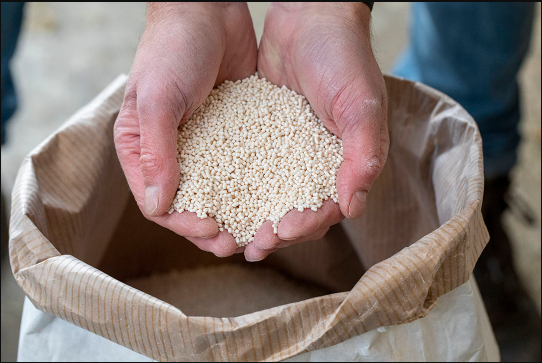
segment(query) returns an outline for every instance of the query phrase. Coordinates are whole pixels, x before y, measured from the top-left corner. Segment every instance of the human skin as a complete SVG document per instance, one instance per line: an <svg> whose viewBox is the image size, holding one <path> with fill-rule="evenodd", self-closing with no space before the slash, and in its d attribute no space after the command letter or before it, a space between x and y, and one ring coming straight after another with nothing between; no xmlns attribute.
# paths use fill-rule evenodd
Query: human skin
<svg viewBox="0 0 542 363"><path fill-rule="evenodd" d="M216 222L211 218L199 219L195 213L188 212L167 214L179 185L180 176L177 161L177 129L180 123L186 122L215 86L226 80L243 79L255 73L257 60L257 43L250 14L246 3L149 3L147 10L147 22L128 79L123 103L114 128L114 140L119 160L137 204L146 218L185 237L203 250L211 252L220 257L232 255L237 249L233 236L226 232L219 232Z"/></svg>
<svg viewBox="0 0 542 363"><path fill-rule="evenodd" d="M259 261L277 249L297 243L321 238L333 224L339 223L344 217L357 218L364 212L366 195L385 162L389 143L386 120L386 94L383 78L370 47L369 10L364 4L272 4L266 16L264 32L258 53L252 22L246 3L165 3L159 4L149 3L146 26L128 80L123 104L114 128L114 136L118 157L138 206L146 218L187 238L201 249L222 257L244 251L247 261ZM233 236L225 231L221 232L212 218L201 219L189 212L167 214L179 183L179 170L176 158L177 125L188 120L214 87L227 79L233 81L253 75L257 65L260 76L280 86L284 85L305 96L326 127L343 139L343 163L338 174L337 184L339 205L328 199L317 212L292 210L282 219L275 235L270 221L264 223L256 233L254 241L245 248L237 248Z"/></svg>
<svg viewBox="0 0 542 363"><path fill-rule="evenodd" d="M383 77L372 51L370 39L370 10L364 3L273 3L267 11L258 57L258 74L279 86L284 85L305 96L320 119L328 129L343 140L343 162L337 174L338 205L329 199L317 212L292 210L283 217L278 227L278 235L274 235L271 222L267 222L259 229L253 244L246 246L245 255L250 261L264 259L272 251L297 243L321 238L333 224L339 223L344 217L357 218L364 212L367 195L374 181L380 173L387 157L389 145L387 122L387 97Z"/></svg>

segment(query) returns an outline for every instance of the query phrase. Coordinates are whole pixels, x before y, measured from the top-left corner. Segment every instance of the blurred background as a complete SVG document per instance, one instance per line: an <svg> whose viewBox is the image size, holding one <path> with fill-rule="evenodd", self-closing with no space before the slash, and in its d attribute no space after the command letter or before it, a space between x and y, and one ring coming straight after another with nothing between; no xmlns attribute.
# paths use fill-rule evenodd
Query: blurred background
<svg viewBox="0 0 542 363"><path fill-rule="evenodd" d="M25 156L72 115L78 109L86 104L118 75L129 72L145 22L145 3L26 3L24 9L22 26L14 56L10 65L19 102L19 106L6 128L7 139L1 150L2 188L8 217L11 191L19 166ZM521 143L519 149L519 159L511 174L511 195L522 202L519 207L505 211L502 225L511 239L515 264L519 278L539 315L541 304L541 228L541 71L540 54L541 42L540 3L536 3L530 48L519 72L522 115L520 123ZM383 72L390 72L394 63L408 43L409 3L376 3L373 12L373 47ZM16 361L20 319L24 295L14 280L9 264L5 239L8 231L2 226L1 298L1 361ZM265 15L269 3L249 3L258 40L262 35ZM501 351L503 361L511 360L524 361L532 357L522 346L521 351ZM522 211L527 211L528 218L524 218ZM539 316L533 313L532 318L539 320Z"/></svg>

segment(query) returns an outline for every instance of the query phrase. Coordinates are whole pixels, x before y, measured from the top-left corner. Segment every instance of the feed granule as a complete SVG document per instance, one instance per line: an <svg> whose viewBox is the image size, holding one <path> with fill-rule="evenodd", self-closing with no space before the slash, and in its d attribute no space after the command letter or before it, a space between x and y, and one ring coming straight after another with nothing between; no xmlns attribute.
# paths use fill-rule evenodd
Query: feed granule
<svg viewBox="0 0 542 363"><path fill-rule="evenodd" d="M179 164L181 177L178 190L169 213L186 211L195 212L200 218L211 217L215 219L221 231L225 229L233 235L239 247L252 241L257 230L267 220L271 220L276 234L279 221L287 212L295 208L301 211L309 208L315 211L329 198L338 203L336 176L342 161L342 141L327 130L314 113L304 96L284 87L280 88L265 80L254 76L234 82L227 81L215 88L187 122L179 126L177 160Z"/></svg>
<svg viewBox="0 0 542 363"><path fill-rule="evenodd" d="M175 270L165 274L154 274L147 277L131 279L125 282L130 286L145 292L178 308L185 314L189 316L230 317L238 316L327 294L323 288L305 285L292 280L274 269L258 267L248 267L232 264L219 265L179 271Z"/></svg>

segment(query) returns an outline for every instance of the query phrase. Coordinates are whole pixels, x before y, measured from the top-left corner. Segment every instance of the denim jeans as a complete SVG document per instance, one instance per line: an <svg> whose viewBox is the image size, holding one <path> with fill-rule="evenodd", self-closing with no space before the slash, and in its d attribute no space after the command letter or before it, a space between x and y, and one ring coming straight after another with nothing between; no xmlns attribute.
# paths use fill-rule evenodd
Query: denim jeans
<svg viewBox="0 0 542 363"><path fill-rule="evenodd" d="M393 69L394 74L412 80L419 81L441 91L454 99L470 113L478 124L483 140L484 165L486 180L506 175L515 164L517 157L517 149L520 139L518 128L520 116L517 73L529 47L534 13L535 3L411 3L410 44Z"/></svg>
<svg viewBox="0 0 542 363"><path fill-rule="evenodd" d="M17 105L17 100L10 70L10 62L15 50L22 20L23 9L24 3L8 2L2 2L1 5L1 144L5 143L5 125L8 119L12 116L16 109Z"/></svg>

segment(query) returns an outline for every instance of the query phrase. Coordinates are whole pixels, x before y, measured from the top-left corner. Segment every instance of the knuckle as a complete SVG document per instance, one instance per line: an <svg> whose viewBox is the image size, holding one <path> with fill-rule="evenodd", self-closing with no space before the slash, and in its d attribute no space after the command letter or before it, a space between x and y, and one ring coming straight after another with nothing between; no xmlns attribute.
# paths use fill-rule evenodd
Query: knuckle
<svg viewBox="0 0 542 363"><path fill-rule="evenodd" d="M273 240L263 241L256 241L256 248L260 250L264 250L267 251L276 249L281 244L281 240L280 240L276 238L271 239Z"/></svg>
<svg viewBox="0 0 542 363"><path fill-rule="evenodd" d="M128 157L135 154L139 155L139 135L130 132L127 128L119 126L115 126L114 131L113 139L116 151L120 161L122 165Z"/></svg>
<svg viewBox="0 0 542 363"><path fill-rule="evenodd" d="M137 111L142 118L153 122L158 121L160 122L169 121L176 123L180 120L185 108L185 104L184 97L178 97L176 98L171 96L172 92L165 90L160 90L158 91L143 91L138 94Z"/></svg>
<svg viewBox="0 0 542 363"><path fill-rule="evenodd" d="M268 251L277 249L280 246L281 242L282 241L275 241L272 243L261 246L258 247L262 250Z"/></svg>
<svg viewBox="0 0 542 363"><path fill-rule="evenodd" d="M144 177L153 176L159 173L163 167L163 159L143 148L141 150L141 155L139 159L140 164L142 171Z"/></svg>
<svg viewBox="0 0 542 363"><path fill-rule="evenodd" d="M197 238L201 238L201 236L199 236L197 229L192 226L193 225L188 224L184 224L180 226L178 226L182 229L178 232L181 236L186 237Z"/></svg>
<svg viewBox="0 0 542 363"><path fill-rule="evenodd" d="M138 121L134 108L129 104L132 102L125 99L120 111L114 123L113 128L113 138L115 146L121 146L132 145L135 139L139 136L139 132Z"/></svg>
<svg viewBox="0 0 542 363"><path fill-rule="evenodd" d="M381 101L377 98L369 98L362 101L360 108L360 113L361 117L374 120L378 120L381 118L383 105Z"/></svg>
<svg viewBox="0 0 542 363"><path fill-rule="evenodd" d="M113 133L114 145L125 145L129 143L130 139L130 134L126 132L126 130L119 121L114 124Z"/></svg>
<svg viewBox="0 0 542 363"><path fill-rule="evenodd" d="M150 94L142 95L138 96L138 102L137 109L138 113L143 117L147 118L156 117L160 117L160 113L163 108L163 103L164 103L163 99L156 94L152 93L154 94Z"/></svg>
<svg viewBox="0 0 542 363"><path fill-rule="evenodd" d="M385 96L376 92L370 92L364 93L359 90L353 89L351 83L339 90L331 102L331 106L333 118L339 121L340 127L342 132L347 132L352 131L359 127L361 123L372 123L376 124L380 123L385 114L386 102Z"/></svg>
<svg viewBox="0 0 542 363"><path fill-rule="evenodd" d="M272 243L266 246L265 250L275 250L281 246L284 242L278 239L274 239ZM288 243L287 241L286 243Z"/></svg>
<svg viewBox="0 0 542 363"><path fill-rule="evenodd" d="M382 169L382 163L380 159L380 157L375 155L369 158L363 167L362 172L371 179L375 179L380 173Z"/></svg>

